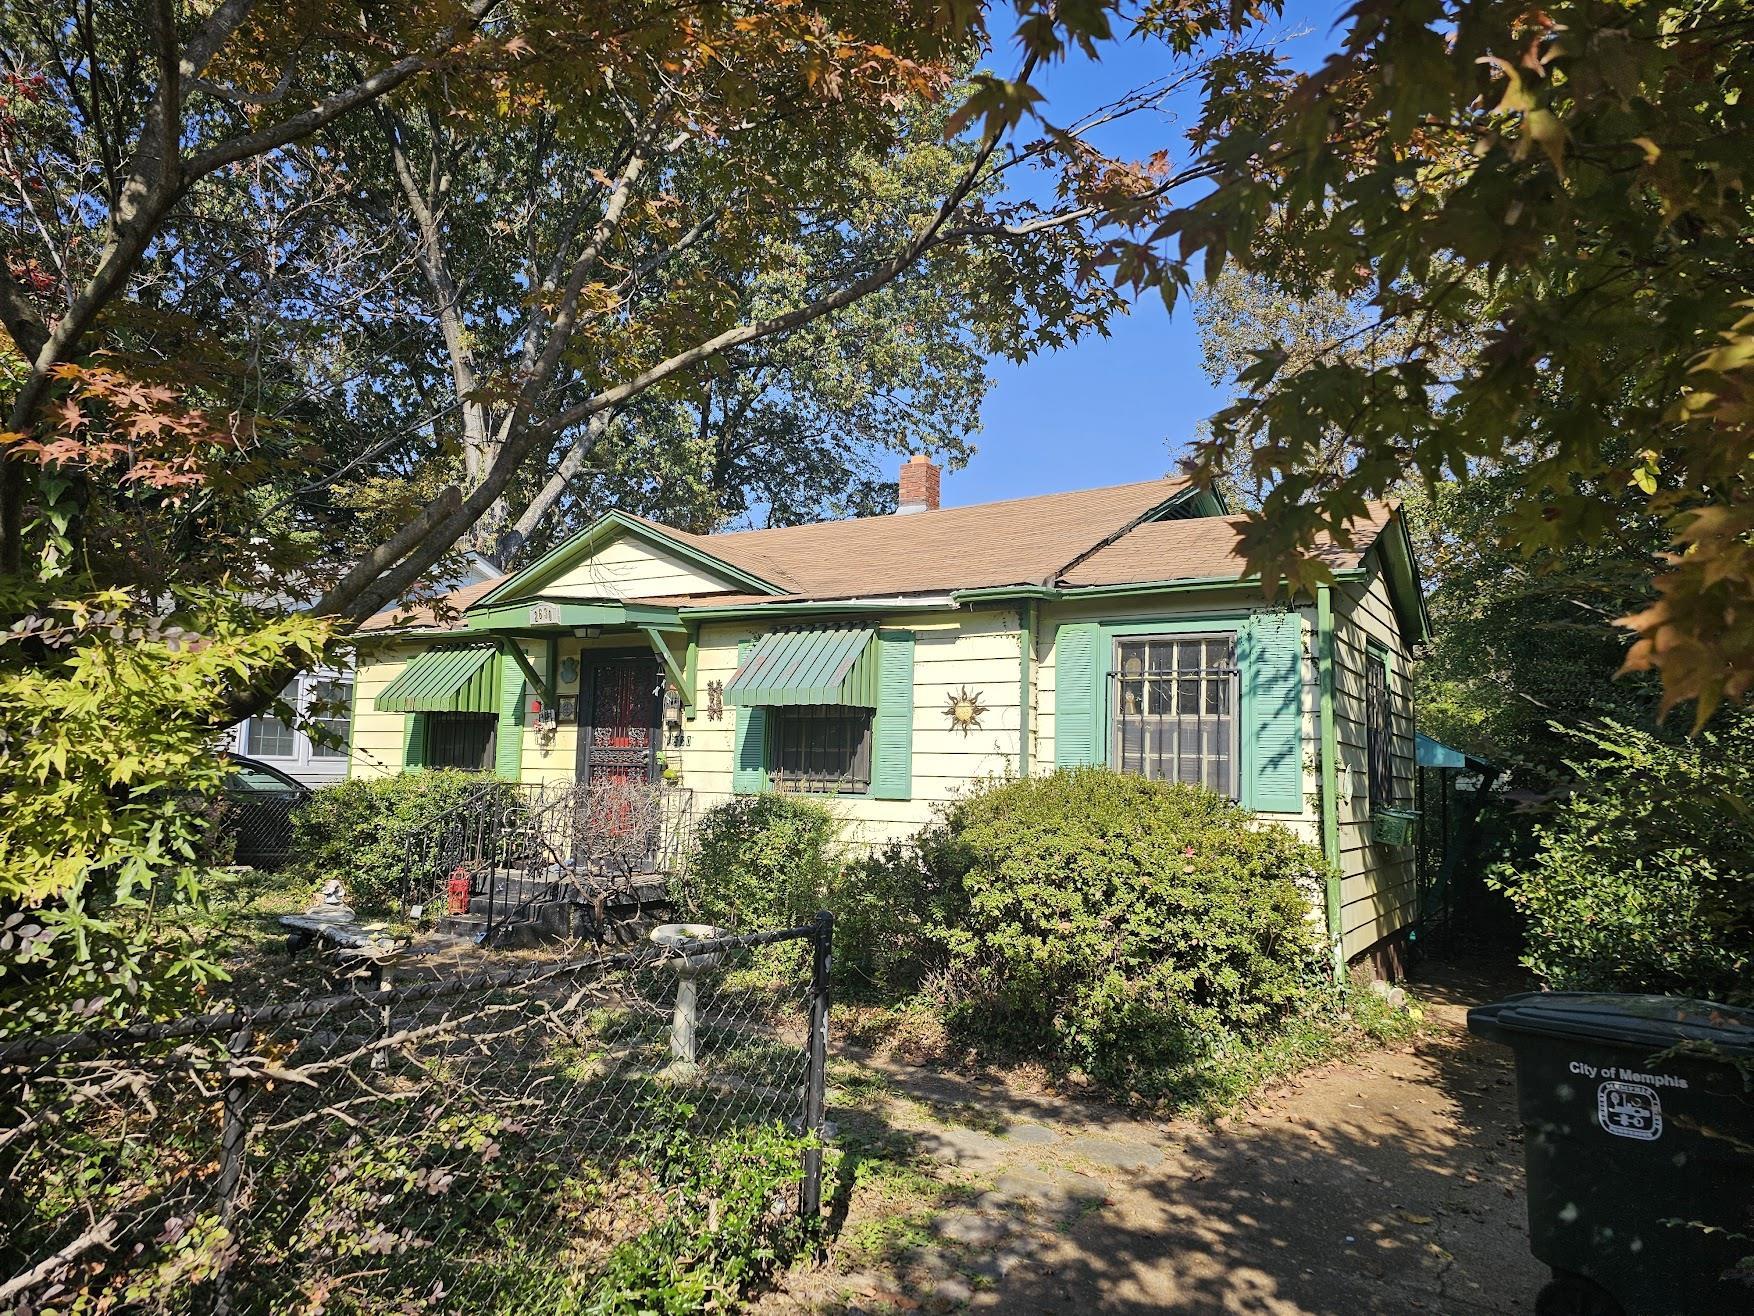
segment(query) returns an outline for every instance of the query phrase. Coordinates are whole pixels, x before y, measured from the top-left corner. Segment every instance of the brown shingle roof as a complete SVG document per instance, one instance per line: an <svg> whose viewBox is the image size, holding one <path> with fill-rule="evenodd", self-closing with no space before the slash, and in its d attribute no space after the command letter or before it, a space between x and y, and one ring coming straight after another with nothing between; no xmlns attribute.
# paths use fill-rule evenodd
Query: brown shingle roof
<svg viewBox="0 0 1754 1316"><path fill-rule="evenodd" d="M434 599L410 606L396 605L381 611L366 619L358 628L361 633L409 628L424 629L460 629L460 618L456 615L501 582L500 577L460 587ZM444 620L440 620L441 604L443 611L449 614Z"/></svg>
<svg viewBox="0 0 1754 1316"><path fill-rule="evenodd" d="M1070 588L1177 580L1241 578L1246 568L1235 550L1243 518L1201 517L1148 523L1136 527L1074 566L1057 582ZM1391 503L1373 503L1367 515L1351 524L1352 548L1343 548L1324 535L1314 553L1334 568L1357 565L1396 510Z"/></svg>
<svg viewBox="0 0 1754 1316"><path fill-rule="evenodd" d="M781 586L793 596L819 599L925 593L992 586L1045 583L1068 563L1187 487L1186 480L1174 478L905 514L701 536L654 526L665 534Z"/></svg>

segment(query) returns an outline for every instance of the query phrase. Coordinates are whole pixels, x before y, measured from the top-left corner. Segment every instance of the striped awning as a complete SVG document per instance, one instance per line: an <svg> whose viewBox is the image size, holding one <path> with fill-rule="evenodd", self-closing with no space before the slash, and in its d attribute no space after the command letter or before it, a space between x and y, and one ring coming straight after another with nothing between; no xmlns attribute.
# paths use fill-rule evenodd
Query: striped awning
<svg viewBox="0 0 1754 1316"><path fill-rule="evenodd" d="M374 698L374 708L379 712L443 712L496 713L498 709L498 651L495 645L430 649L412 659L402 673Z"/></svg>
<svg viewBox="0 0 1754 1316"><path fill-rule="evenodd" d="M877 707L878 665L874 628L805 630L774 633L761 637L725 688L725 703L744 706L805 705L838 705L871 708Z"/></svg>

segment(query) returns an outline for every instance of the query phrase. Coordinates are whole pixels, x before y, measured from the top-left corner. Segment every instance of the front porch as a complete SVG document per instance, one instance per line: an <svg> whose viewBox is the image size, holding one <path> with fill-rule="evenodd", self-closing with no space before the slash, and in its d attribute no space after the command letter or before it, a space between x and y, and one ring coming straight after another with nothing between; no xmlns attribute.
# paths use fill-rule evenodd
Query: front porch
<svg viewBox="0 0 1754 1316"><path fill-rule="evenodd" d="M691 791L626 776L587 782L556 781L525 783L485 780L467 798L403 831L395 842L404 883L400 904L408 921L479 944L553 938L622 944L643 934L645 924L671 907L670 884L682 865L693 812Z"/></svg>

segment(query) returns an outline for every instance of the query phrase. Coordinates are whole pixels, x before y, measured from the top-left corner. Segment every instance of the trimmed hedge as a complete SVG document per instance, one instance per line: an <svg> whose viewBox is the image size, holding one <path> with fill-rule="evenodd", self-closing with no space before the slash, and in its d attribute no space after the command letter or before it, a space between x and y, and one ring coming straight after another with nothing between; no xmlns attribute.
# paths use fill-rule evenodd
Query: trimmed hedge
<svg viewBox="0 0 1754 1316"><path fill-rule="evenodd" d="M1278 1026L1322 980L1322 938L1314 913L1324 867L1321 854L1283 827L1257 824L1250 813L1206 790L1081 768L997 785L952 806L921 838L922 863L943 896L942 926L935 932L947 957L951 1022L1060 1065L1079 1068L1109 1087L1149 1094L1169 1082L1174 1071L1229 1048L1236 1038Z"/></svg>
<svg viewBox="0 0 1754 1316"><path fill-rule="evenodd" d="M338 877L345 885L351 902L360 913L381 915L394 912L409 874L410 847L435 818L489 793L504 791L509 807L516 788L491 776L452 769L433 769L372 778L352 778L317 790L293 815L293 842L289 871L294 877L315 883Z"/></svg>

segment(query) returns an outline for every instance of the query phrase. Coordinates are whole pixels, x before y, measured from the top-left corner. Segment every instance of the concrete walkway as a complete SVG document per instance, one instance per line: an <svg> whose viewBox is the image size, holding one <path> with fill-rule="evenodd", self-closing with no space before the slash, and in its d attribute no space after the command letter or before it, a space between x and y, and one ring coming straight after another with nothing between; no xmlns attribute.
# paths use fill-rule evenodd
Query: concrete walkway
<svg viewBox="0 0 1754 1316"><path fill-rule="evenodd" d="M877 1262L836 1260L792 1275L759 1306L768 1312L993 1311L1024 1313L1201 1313L1528 1312L1546 1273L1528 1254L1511 1072L1505 1054L1465 1034L1465 1007L1515 987L1500 976L1471 979L1454 971L1416 988L1436 1018L1433 1032L1415 1044L1311 1071L1243 1116L1214 1125L1188 1120L1157 1123L997 1082L878 1064L891 1086L881 1116L953 1185L949 1204L933 1211L920 1237ZM860 1215L857 1189L847 1212Z"/></svg>

